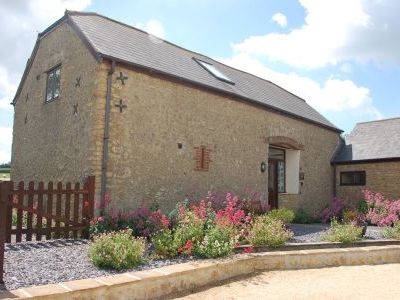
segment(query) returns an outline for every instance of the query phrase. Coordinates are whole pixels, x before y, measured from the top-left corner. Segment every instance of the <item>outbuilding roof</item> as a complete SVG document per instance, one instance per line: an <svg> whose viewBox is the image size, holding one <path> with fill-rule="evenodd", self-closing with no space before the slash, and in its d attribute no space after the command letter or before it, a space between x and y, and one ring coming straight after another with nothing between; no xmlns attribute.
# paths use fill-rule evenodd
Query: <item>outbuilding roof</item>
<svg viewBox="0 0 400 300"><path fill-rule="evenodd" d="M269 81L248 73L228 66L201 54L183 48L161 39L155 37L143 31L138 29L95 13L66 11L65 16L39 35L39 39L59 24L66 21L72 26L94 55L100 60L107 59L151 70L153 72L173 77L214 91L221 92L270 109L282 113L340 132L342 131L334 125L302 99Z"/></svg>
<svg viewBox="0 0 400 300"><path fill-rule="evenodd" d="M400 116L399 118L395 118L359 123L355 127L349 135L345 139L345 143L334 159L332 163L343 163L360 162L380 160L389 160L400 159Z"/></svg>

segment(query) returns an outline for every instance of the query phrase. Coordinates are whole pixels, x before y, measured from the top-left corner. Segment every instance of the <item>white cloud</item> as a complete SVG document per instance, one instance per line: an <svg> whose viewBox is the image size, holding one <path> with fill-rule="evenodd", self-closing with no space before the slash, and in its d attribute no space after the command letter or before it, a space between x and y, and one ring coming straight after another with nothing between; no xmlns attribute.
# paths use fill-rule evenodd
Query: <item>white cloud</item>
<svg viewBox="0 0 400 300"><path fill-rule="evenodd" d="M0 108L5 114L9 114L9 118L0 119L0 126L10 123L12 118L12 109L9 104L13 99L28 58L33 48L38 32L42 31L49 26L64 14L65 9L74 10L80 10L84 9L90 4L91 0L17 0L7 1L1 0L0 11L0 18L2 26L0 26L0 60ZM6 136L9 138L2 138L6 131L5 127L0 127L0 161L10 161L11 137L10 133ZM10 127L7 132L10 132Z"/></svg>
<svg viewBox="0 0 400 300"><path fill-rule="evenodd" d="M165 38L165 31L163 26L161 22L157 20L153 19L150 19L146 24L140 23L133 25L136 27L143 30L156 37L163 39Z"/></svg>
<svg viewBox="0 0 400 300"><path fill-rule="evenodd" d="M382 118L382 115L373 105L369 89L365 87L358 86L350 80L343 80L331 77L327 79L321 84L310 78L299 75L293 72L289 73L283 73L275 71L267 67L258 60L253 58L246 53L237 54L230 58L218 59L222 62L237 68L259 76L275 83L295 94L305 99L309 104L322 113L337 112L345 112L358 117L362 117L363 120L370 119Z"/></svg>
<svg viewBox="0 0 400 300"><path fill-rule="evenodd" d="M11 82L7 72L5 68L0 65L0 109L3 109L11 111L12 110L12 106L10 104L12 98L13 98L15 91L17 87L17 83L15 82Z"/></svg>
<svg viewBox="0 0 400 300"><path fill-rule="evenodd" d="M282 27L286 27L287 25L287 19L285 15L281 13L277 13L272 16L271 20L275 22L280 26Z"/></svg>
<svg viewBox="0 0 400 300"><path fill-rule="evenodd" d="M5 126L0 126L0 163L7 162L9 162L11 157L10 152L10 148L12 141L12 128L4 127Z"/></svg>
<svg viewBox="0 0 400 300"><path fill-rule="evenodd" d="M394 0L376 0L372 1L360 0L299 0L300 4L306 9L306 16L304 25L287 33L271 33L260 36L252 36L240 43L234 45L234 50L241 53L264 55L272 61L280 61L299 68L319 68L330 64L335 65L339 62L351 60L358 61L372 61L380 63L400 63L400 44L398 40L400 33L400 18L397 17L400 10L400 1Z"/></svg>

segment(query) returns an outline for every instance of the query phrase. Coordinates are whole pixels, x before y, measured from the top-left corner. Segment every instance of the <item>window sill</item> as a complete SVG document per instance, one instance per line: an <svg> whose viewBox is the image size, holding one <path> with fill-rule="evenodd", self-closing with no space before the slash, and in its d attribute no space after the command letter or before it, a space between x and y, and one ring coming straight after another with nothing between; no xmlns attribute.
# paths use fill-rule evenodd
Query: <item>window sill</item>
<svg viewBox="0 0 400 300"><path fill-rule="evenodd" d="M58 100L60 99L60 95L59 97L51 99L52 100L47 100L43 103L45 104L48 104Z"/></svg>

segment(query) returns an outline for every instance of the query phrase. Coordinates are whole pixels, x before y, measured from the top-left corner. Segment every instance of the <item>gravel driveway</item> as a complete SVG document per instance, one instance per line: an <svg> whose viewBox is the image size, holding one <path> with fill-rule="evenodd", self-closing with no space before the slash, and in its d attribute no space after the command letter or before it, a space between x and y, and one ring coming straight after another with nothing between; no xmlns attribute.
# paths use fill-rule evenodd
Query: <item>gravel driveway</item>
<svg viewBox="0 0 400 300"><path fill-rule="evenodd" d="M322 234L329 228L329 224L292 224L288 227L294 232L294 237L289 242L296 242L300 243L309 242L321 242ZM384 239L382 232L383 228L374 226L368 226L366 234L364 238L370 240Z"/></svg>
<svg viewBox="0 0 400 300"><path fill-rule="evenodd" d="M119 272L108 270L101 270L92 265L87 256L88 241L84 240L52 240L54 241L34 242L26 242L6 245L5 260L5 286L0 284L0 289L15 289L21 287L46 284L114 274ZM296 234L290 242L317 242L321 241L321 236L329 225L313 224L309 225L299 224L291 224L290 229ZM161 260L150 260L145 264L129 271L149 269L182 262L189 260L180 258L179 259ZM366 239L381 239L381 228L373 227L368 227Z"/></svg>
<svg viewBox="0 0 400 300"><path fill-rule="evenodd" d="M6 245L5 260L5 285L0 285L0 290L8 289L9 290L36 285L40 285L87 278L115 274L120 272L109 270L101 270L94 266L87 257L88 241L84 240L52 240L54 241L34 242L27 242ZM190 259L185 258L177 258L179 259L161 260L150 260L145 264L133 269L121 271L120 273L130 271L136 271L161 267L167 265L185 262Z"/></svg>

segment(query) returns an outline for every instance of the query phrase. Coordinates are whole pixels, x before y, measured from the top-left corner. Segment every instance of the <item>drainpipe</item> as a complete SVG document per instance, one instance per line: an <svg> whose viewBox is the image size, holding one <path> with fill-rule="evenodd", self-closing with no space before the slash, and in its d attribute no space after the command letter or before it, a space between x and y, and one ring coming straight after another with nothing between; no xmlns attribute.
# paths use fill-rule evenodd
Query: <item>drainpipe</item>
<svg viewBox="0 0 400 300"><path fill-rule="evenodd" d="M336 176L337 168L335 163L333 166L333 174L334 172L333 181L333 196L336 197L337 195L337 190L336 186L337 182Z"/></svg>
<svg viewBox="0 0 400 300"><path fill-rule="evenodd" d="M103 211L105 203L105 199L107 183L107 171L108 155L109 133L110 111L111 94L112 86L112 76L115 71L115 61L113 60L111 64L111 67L107 75L106 99L105 108L105 117L103 143L103 154L102 158L101 179L101 194L100 203Z"/></svg>

